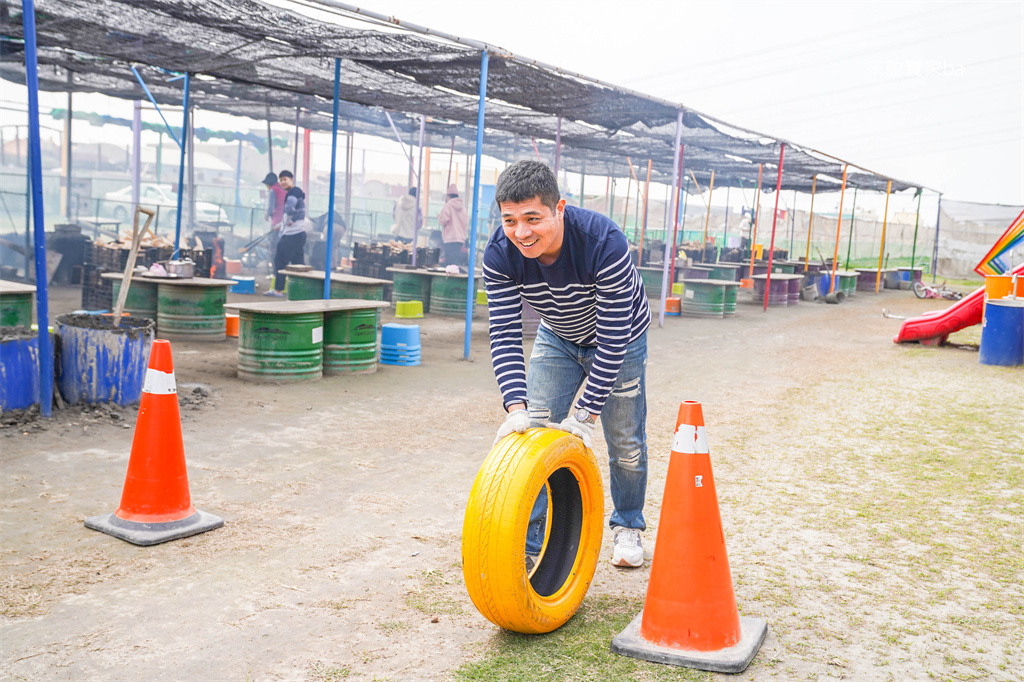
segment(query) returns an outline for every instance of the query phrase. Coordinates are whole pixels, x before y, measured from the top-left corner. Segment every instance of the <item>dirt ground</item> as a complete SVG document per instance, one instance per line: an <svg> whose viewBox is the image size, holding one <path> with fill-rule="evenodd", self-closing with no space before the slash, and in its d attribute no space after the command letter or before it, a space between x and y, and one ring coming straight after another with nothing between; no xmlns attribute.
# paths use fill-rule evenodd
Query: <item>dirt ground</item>
<svg viewBox="0 0 1024 682"><path fill-rule="evenodd" d="M462 321L429 316L421 321L423 364L297 385L258 385L235 378L237 342L172 344L193 503L226 519L220 530L154 547L136 547L83 527L83 518L116 509L130 452L136 410L104 407L61 411L50 422L5 420L0 435L3 492L0 561L0 678L16 680L218 680L447 679L500 646L500 632L476 612L461 583L460 531L469 490L503 415L487 352L486 320L474 322L471 362L462 360ZM644 541L648 559L653 550L676 411L681 400L702 401L740 613L768 619L768 638L749 669L734 679L1021 679L1024 675L1024 530L1024 371L982 366L971 346L936 349L890 342L900 322L882 317L882 307L906 316L945 306L888 291L835 306L811 303L765 312L745 304L733 320L668 319L649 333L649 480ZM648 571L611 568L609 533L590 594L643 598ZM52 292L53 311L76 309L77 288ZM607 484L606 449L598 437L595 451Z"/></svg>

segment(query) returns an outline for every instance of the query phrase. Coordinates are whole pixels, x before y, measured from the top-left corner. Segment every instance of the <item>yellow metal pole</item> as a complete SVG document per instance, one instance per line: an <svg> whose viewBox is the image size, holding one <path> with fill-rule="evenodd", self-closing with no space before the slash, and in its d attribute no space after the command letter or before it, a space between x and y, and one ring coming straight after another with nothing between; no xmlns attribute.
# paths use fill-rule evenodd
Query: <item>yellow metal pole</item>
<svg viewBox="0 0 1024 682"><path fill-rule="evenodd" d="M879 293L881 272L886 241L887 213L888 206L891 189L892 181L889 179L887 186L885 207L883 221L883 230L879 259L878 269L876 273L876 282L875 293Z"/></svg>
<svg viewBox="0 0 1024 682"><path fill-rule="evenodd" d="M809 254L811 242L813 217L813 206L816 187L816 173L812 179L812 187L810 211L808 229L807 244L805 258L805 265L804 272L808 272Z"/></svg>
<svg viewBox="0 0 1024 682"><path fill-rule="evenodd" d="M711 172L709 187L709 195L707 203L707 209L705 227L702 244L701 261L703 263L705 259L707 237L708 233L711 205L710 203L713 192L715 171L713 169Z"/></svg>
<svg viewBox="0 0 1024 682"><path fill-rule="evenodd" d="M643 245L647 223L649 187L653 161L651 158L648 165L646 182L643 195L643 219L641 227L638 250L639 250L638 267L643 266Z"/></svg>
<svg viewBox="0 0 1024 682"><path fill-rule="evenodd" d="M835 286L835 276L838 258L838 253L840 233L842 221L842 216L843 202L847 178L848 165L845 165L843 172L839 210L836 234L835 248L833 264L829 286L829 293L833 293Z"/></svg>

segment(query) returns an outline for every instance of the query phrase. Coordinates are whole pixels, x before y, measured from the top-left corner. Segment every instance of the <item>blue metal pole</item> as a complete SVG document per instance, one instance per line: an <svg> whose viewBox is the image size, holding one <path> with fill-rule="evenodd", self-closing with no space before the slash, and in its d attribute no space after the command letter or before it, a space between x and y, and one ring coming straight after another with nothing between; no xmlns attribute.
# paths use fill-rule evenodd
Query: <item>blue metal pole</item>
<svg viewBox="0 0 1024 682"><path fill-rule="evenodd" d="M489 55L485 49L482 53L477 125L473 194L468 269L466 312L464 343L464 359L469 359L473 308L475 301L475 282L474 275L480 188L481 162L484 128Z"/></svg>
<svg viewBox="0 0 1024 682"><path fill-rule="evenodd" d="M45 417L51 417L54 385L53 345L49 330L45 233L42 185L38 90L38 71L34 0L22 0L26 74L28 94L29 154L33 224L38 334L40 393L40 412Z"/></svg>
<svg viewBox="0 0 1024 682"><path fill-rule="evenodd" d="M183 115L182 137L180 143L180 148L178 183L178 195L176 211L176 220L173 259L178 259L181 231L181 222L184 191L184 183L185 161L188 137L191 133L189 126L189 89L190 77L187 71L184 75Z"/></svg>
<svg viewBox="0 0 1024 682"><path fill-rule="evenodd" d="M340 80L341 66L340 59L335 58L335 63L332 131L331 164L329 188L329 206L326 238L327 240L325 254L325 273L323 295L325 300L330 298L330 292L332 264L335 195L336 179L336 164L340 87Z"/></svg>

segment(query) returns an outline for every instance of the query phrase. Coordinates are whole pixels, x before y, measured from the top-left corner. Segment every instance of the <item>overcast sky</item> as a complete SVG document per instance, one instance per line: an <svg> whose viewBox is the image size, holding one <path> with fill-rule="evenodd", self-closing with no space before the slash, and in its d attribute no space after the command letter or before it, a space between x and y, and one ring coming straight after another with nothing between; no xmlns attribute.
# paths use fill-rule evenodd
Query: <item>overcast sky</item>
<svg viewBox="0 0 1024 682"><path fill-rule="evenodd" d="M610 2L554 0L481 1L363 0L360 6L443 31L500 45L517 53L677 102L733 123L833 154L878 172L944 192L945 198L1011 204L1024 203L1024 2L861 2L817 0L813 2L692 2L641 0Z"/></svg>

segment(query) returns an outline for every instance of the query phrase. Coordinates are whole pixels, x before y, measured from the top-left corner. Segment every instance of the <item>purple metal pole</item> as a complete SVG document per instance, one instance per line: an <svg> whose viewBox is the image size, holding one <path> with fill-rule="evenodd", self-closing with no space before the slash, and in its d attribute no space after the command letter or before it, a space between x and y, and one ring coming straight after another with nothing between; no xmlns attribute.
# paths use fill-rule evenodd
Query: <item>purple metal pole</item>
<svg viewBox="0 0 1024 682"><path fill-rule="evenodd" d="M674 247L672 240L665 238L664 245L663 271L659 313L659 327L664 326L666 300L670 287L669 279L671 266L674 262L672 254ZM675 138L672 188L676 187L679 181L679 165L681 150L680 146L683 121L683 113L681 109L677 114L676 134Z"/></svg>

